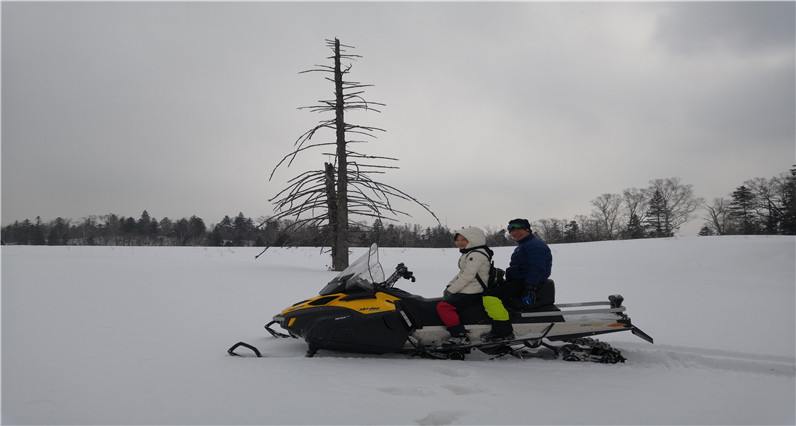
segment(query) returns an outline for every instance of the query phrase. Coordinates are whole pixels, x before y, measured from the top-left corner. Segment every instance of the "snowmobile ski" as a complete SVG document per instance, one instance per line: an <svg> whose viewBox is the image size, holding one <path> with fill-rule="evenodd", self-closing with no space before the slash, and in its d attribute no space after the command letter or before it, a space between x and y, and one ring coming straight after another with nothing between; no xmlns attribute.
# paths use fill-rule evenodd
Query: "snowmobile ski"
<svg viewBox="0 0 796 426"><path fill-rule="evenodd" d="M241 346L251 350L256 356L257 357L262 357L262 356L258 349L255 347L249 344L245 343L241 341L235 344L231 347L227 351L229 355L236 356L243 356L235 352L235 348L236 349Z"/></svg>

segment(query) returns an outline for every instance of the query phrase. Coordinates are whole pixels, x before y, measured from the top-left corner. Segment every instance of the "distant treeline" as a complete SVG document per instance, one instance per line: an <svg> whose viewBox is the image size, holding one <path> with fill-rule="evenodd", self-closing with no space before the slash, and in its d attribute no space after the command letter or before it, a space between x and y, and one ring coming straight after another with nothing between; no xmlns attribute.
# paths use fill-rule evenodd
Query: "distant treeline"
<svg viewBox="0 0 796 426"><path fill-rule="evenodd" d="M262 218L256 222L240 213L233 219L226 215L220 223L207 226L202 218L195 216L174 221L168 218L157 220L144 211L139 219L112 214L86 217L76 223L69 219L58 218L49 222L24 220L2 228L2 240L4 244L35 245L186 246L302 246L317 247L326 245L325 229L309 228L293 229L293 222L287 220L271 221ZM429 247L451 247L454 233L445 226L424 227L408 224L383 226L378 220L372 225L354 224L349 231L350 246L365 246L377 241L380 246ZM490 244L495 246L512 244L502 230L490 232Z"/></svg>
<svg viewBox="0 0 796 426"><path fill-rule="evenodd" d="M603 194L591 201L594 208L590 215L580 215L572 219L541 219L532 223L534 234L548 243L563 243L626 239L671 237L681 225L695 218L695 210L702 209L706 214L700 235L766 234L796 235L796 165L787 173L783 173L770 179L756 178L747 181L730 194L730 198L717 198L708 203L694 196L691 185L681 184L678 178L652 180L647 188L629 188L618 194ZM138 219L114 214L86 217L76 221L59 217L49 222L40 219L17 221L1 228L3 244L32 245L227 246L305 246L316 247L328 245L326 228L295 227L290 220L272 221L262 217L255 221L241 213L233 217L225 216L220 223L207 226L204 220L196 216L174 220L167 218L157 220L145 210ZM362 222L352 224L349 233L350 246L365 246L375 242L384 247L423 247L434 248L451 247L455 232L442 225L427 227L409 224L398 225L377 220L370 224ZM502 226L486 226L487 244L494 247L514 245Z"/></svg>

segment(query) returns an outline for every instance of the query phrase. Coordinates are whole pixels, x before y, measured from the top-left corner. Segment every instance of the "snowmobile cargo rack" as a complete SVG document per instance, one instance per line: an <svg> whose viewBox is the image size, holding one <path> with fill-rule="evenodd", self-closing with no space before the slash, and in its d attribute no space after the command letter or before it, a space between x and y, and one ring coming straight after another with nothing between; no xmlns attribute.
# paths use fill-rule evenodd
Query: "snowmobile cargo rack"
<svg viewBox="0 0 796 426"><path fill-rule="evenodd" d="M626 311L626 307L623 306L624 297L618 294L609 296L608 301L600 301L573 303L555 304L559 311L518 312L519 316L523 318L548 317L551 316L568 316L589 314L612 313L618 314L625 319L618 322L628 321L629 325L629 319L622 312ZM630 330L632 334L650 343L654 343L653 338L633 325L630 325ZM568 308L591 307L593 306L610 306L607 308L583 309L573 309L567 310Z"/></svg>
<svg viewBox="0 0 796 426"><path fill-rule="evenodd" d="M527 312L523 312L519 315L522 317L539 317L556 316L579 315L584 314L607 313L616 313L623 312L627 309L624 307L618 307L620 308L597 309L587 309L564 311L549 311ZM555 305L560 308L562 305Z"/></svg>
<svg viewBox="0 0 796 426"><path fill-rule="evenodd" d="M539 317L550 316L551 314L564 316L571 315L591 314L600 313L620 313L627 310L622 304L624 297L618 294L609 296L608 301L602 301L556 304L554 305L559 309L596 306L609 306L609 308L572 310L548 311L521 312L521 317Z"/></svg>

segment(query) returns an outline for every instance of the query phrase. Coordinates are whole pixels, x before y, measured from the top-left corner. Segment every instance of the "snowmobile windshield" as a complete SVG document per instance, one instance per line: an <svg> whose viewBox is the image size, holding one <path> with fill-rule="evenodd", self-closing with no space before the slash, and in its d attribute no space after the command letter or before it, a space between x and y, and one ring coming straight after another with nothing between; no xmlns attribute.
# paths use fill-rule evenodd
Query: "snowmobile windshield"
<svg viewBox="0 0 796 426"><path fill-rule="evenodd" d="M362 256L349 264L349 266L333 279L319 292L320 296L356 290L374 291L374 284L384 282L385 278L383 270L379 262L377 245L374 243Z"/></svg>

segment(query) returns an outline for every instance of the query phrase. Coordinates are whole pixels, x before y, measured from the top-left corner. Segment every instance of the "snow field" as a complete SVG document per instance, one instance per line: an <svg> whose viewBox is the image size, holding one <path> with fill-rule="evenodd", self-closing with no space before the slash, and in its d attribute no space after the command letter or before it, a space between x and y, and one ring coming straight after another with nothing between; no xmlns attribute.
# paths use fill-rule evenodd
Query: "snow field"
<svg viewBox="0 0 796 426"><path fill-rule="evenodd" d="M425 360L398 355L371 356L320 351L315 358L305 358L306 344L298 339L274 339L262 327L286 306L314 295L337 273L327 271L328 256L313 248L270 249L255 261L259 248L42 247L2 247L2 424L556 424L795 424L796 317L796 238L758 237L698 237L558 245L552 245L558 302L604 300L609 294L622 293L632 322L656 339L653 346L628 333L600 336L628 358L625 364L607 365L536 359L491 359L473 353L464 361ZM454 273L458 250L382 248L381 261L387 273L400 261L416 274L417 282L401 281L399 287L426 296L437 296ZM227 356L226 349L241 339L258 347L265 358ZM497 266L506 267L512 247L495 248ZM352 260L366 249L354 248Z"/></svg>

